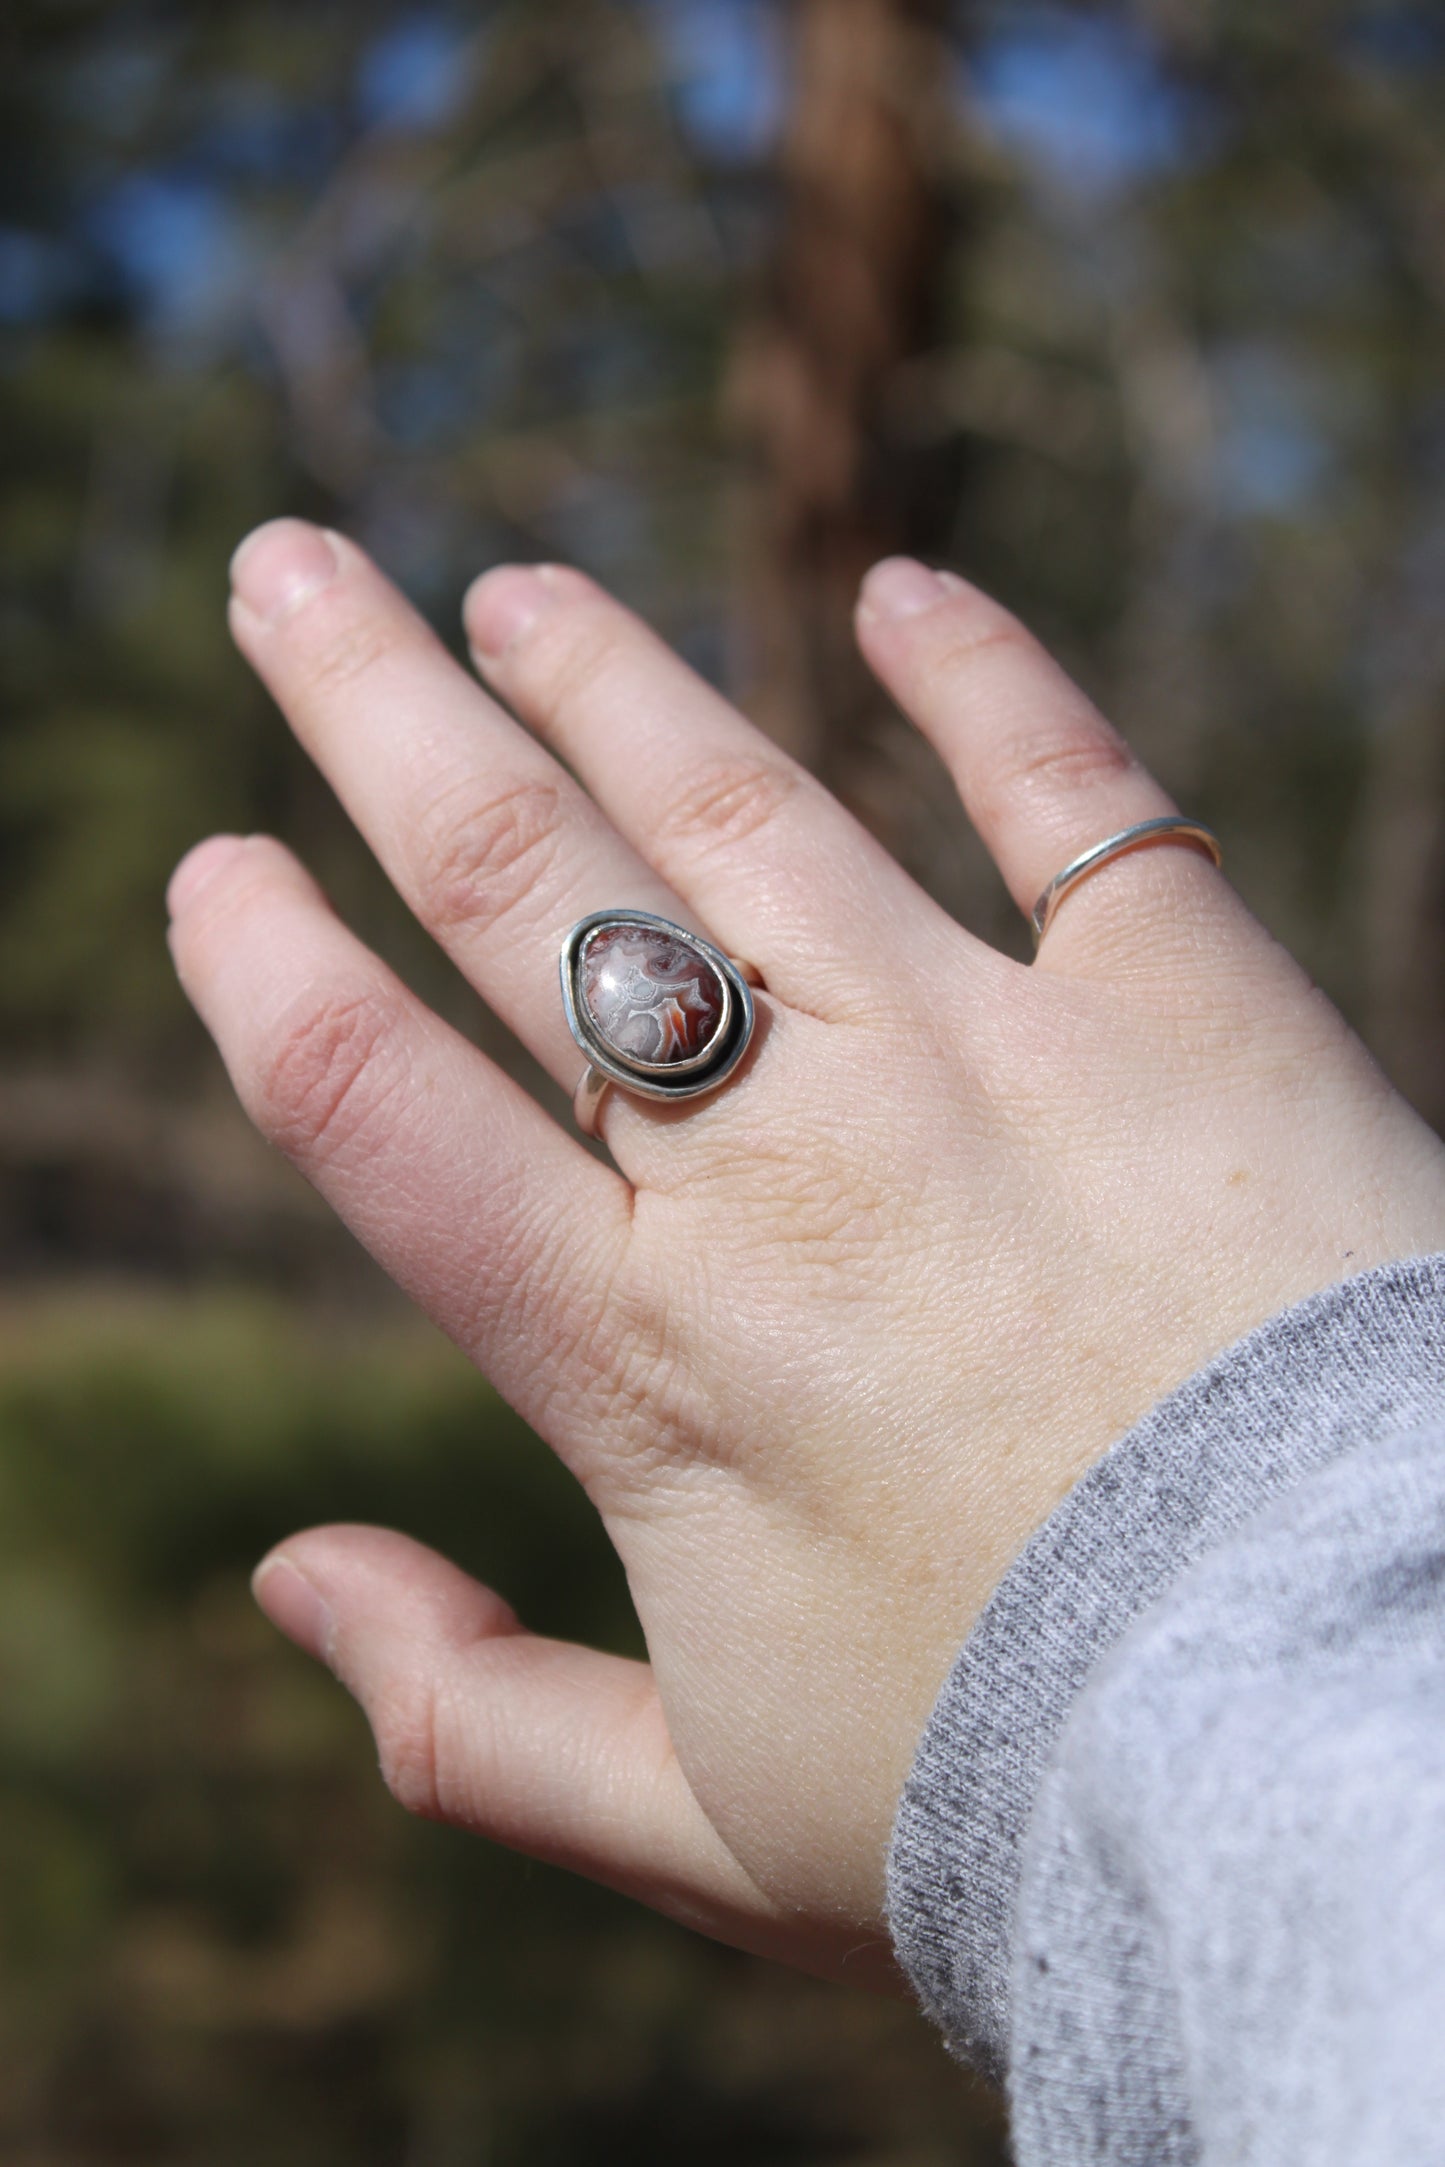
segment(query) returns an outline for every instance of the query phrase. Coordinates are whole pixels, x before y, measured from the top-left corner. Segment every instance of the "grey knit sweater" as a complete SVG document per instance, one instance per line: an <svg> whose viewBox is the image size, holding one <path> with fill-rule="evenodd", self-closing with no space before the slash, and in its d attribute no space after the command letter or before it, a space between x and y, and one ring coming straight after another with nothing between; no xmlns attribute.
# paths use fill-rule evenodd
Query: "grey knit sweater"
<svg viewBox="0 0 1445 2167"><path fill-rule="evenodd" d="M1253 1333L1166 1399L1081 1481L1012 1566L962 1652L936 1704L899 1808L890 1862L890 1919L903 1966L955 2051L1008 2080L1018 2167L1144 2167L1445 2162L1445 1255L1384 1266L1302 1302Z"/></svg>

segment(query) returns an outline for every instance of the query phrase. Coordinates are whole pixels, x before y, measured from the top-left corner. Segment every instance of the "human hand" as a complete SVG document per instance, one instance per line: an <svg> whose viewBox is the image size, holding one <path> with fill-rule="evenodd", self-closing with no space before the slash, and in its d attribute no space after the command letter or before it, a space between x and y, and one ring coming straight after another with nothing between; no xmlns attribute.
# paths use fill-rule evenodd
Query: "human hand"
<svg viewBox="0 0 1445 2167"><path fill-rule="evenodd" d="M652 1660L647 1666L529 1636L497 1597L401 1534L319 1529L284 1542L257 1574L267 1612L355 1691L374 1726L387 1779L403 1802L610 1882L719 1937L820 1970L887 1976L881 1909L887 1832L912 1752L952 1656L1012 1557L1073 1481L1159 1397L1227 1343L1299 1296L1377 1262L1445 1244L1445 1155L1326 1002L1197 852L1160 846L1119 859L1068 897L1031 970L1002 957L945 917L846 813L625 612L572 570L494 570L471 590L466 619L481 673L585 785L473 683L355 546L286 520L253 535L234 564L233 632L412 908L502 1017L569 1092L583 1066L558 1000L556 953L571 923L599 907L639 907L692 926L762 969L758 1032L741 1070L715 1095L668 1109L609 1092L606 1167L404 989L339 923L306 873L275 841L213 838L183 862L170 890L176 963L255 1121L316 1184L390 1272L468 1352L588 1488L624 1561ZM894 561L866 583L857 628L867 659L948 762L969 812L1022 908L1078 849L1171 804L1014 620L962 581Z"/></svg>

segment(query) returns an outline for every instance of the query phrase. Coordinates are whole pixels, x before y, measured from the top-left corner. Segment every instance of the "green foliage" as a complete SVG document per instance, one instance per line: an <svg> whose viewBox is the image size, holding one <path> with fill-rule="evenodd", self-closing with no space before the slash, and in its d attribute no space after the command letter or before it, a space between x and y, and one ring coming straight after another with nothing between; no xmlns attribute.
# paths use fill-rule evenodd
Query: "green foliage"
<svg viewBox="0 0 1445 2167"><path fill-rule="evenodd" d="M0 1329L0 2096L0 2152L19 2157L30 2132L65 2165L143 2157L209 2166L496 2159L531 2167L574 2161L818 2161L870 2156L909 2127L938 2132L944 2159L998 2159L993 2109L961 2088L903 2012L780 1980L583 1885L452 1832L410 1824L382 1793L365 1727L332 1679L282 1643L251 1605L245 1579L263 1548L298 1525L335 1516L399 1522L502 1588L532 1625L630 1650L638 1640L617 1562L579 1491L451 1347L413 1324L359 1334L306 1328L277 1300L234 1292L190 1299L101 1296L11 1309Z"/></svg>
<svg viewBox="0 0 1445 2167"><path fill-rule="evenodd" d="M83 1585L131 1608L185 1601L219 1574L247 1572L267 1546L298 1527L331 1518L402 1524L497 1586L534 1628L620 1647L637 1645L621 1571L589 1505L565 1471L456 1351L426 1327L327 1337L272 1297L239 1292L178 1300L120 1299L27 1314L0 1369L0 1468L8 1493L0 1553L35 1563L62 1556Z"/></svg>

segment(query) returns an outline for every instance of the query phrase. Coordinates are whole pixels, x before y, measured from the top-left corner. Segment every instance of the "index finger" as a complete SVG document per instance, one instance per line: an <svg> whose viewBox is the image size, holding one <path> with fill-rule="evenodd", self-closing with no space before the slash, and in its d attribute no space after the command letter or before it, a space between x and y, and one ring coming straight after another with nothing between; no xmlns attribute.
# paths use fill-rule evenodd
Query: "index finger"
<svg viewBox="0 0 1445 2167"><path fill-rule="evenodd" d="M522 1089L416 999L336 917L297 860L270 838L217 837L185 859L171 883L171 944L183 985L218 1045L241 1100L263 1134L297 1164L394 1279L478 1362L501 1392L581 1474L573 1431L594 1428L576 1417L581 1400L605 1383L599 1364L608 1336L599 1329L631 1229L632 1197L626 1183L565 1134Z"/></svg>

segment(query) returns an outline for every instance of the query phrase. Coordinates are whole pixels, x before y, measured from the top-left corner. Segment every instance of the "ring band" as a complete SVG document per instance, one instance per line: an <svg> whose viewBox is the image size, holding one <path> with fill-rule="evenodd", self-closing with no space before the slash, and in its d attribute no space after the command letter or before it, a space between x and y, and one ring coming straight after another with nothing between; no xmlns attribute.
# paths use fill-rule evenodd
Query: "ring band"
<svg viewBox="0 0 1445 2167"><path fill-rule="evenodd" d="M654 1101L684 1100L715 1090L735 1070L752 1036L756 1016L750 986L761 982L754 967L727 956L698 934L647 912L622 909L596 912L576 922L562 944L559 960L562 997L568 1026L588 1061L574 1094L574 1115L583 1134L597 1135L602 1101L611 1083Z"/></svg>
<svg viewBox="0 0 1445 2167"><path fill-rule="evenodd" d="M1133 824L1080 853L1050 880L1039 896L1029 917L1036 951L1064 898L1076 885L1116 857L1156 842L1185 844L1205 852L1217 867L1222 863L1222 846L1212 831L1201 824L1180 816L1166 816Z"/></svg>

